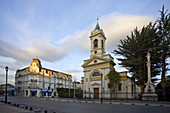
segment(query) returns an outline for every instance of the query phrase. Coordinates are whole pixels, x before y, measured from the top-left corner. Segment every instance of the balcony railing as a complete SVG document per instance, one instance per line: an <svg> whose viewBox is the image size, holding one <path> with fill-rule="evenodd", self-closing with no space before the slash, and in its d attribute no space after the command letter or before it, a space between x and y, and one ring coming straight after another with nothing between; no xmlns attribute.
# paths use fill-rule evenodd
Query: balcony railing
<svg viewBox="0 0 170 113"><path fill-rule="evenodd" d="M28 86L28 88L35 88L39 89L39 87L35 86Z"/></svg>
<svg viewBox="0 0 170 113"><path fill-rule="evenodd" d="M57 83L57 85L62 85L62 83Z"/></svg>
<svg viewBox="0 0 170 113"><path fill-rule="evenodd" d="M30 79L31 82L37 82L37 79Z"/></svg>
<svg viewBox="0 0 170 113"><path fill-rule="evenodd" d="M63 79L63 77L56 77L59 79Z"/></svg>

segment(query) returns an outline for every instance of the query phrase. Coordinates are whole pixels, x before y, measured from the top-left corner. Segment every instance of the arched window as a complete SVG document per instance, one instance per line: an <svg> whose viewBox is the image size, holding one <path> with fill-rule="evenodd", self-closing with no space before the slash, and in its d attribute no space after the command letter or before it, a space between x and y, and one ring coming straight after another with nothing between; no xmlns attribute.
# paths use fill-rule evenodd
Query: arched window
<svg viewBox="0 0 170 113"><path fill-rule="evenodd" d="M93 77L100 76L100 73L98 72L94 72L92 76Z"/></svg>
<svg viewBox="0 0 170 113"><path fill-rule="evenodd" d="M98 45L98 40L96 38L94 41L94 47L97 47Z"/></svg>
<svg viewBox="0 0 170 113"><path fill-rule="evenodd" d="M101 44L102 42L102 49L104 46L104 44L102 39Z"/></svg>

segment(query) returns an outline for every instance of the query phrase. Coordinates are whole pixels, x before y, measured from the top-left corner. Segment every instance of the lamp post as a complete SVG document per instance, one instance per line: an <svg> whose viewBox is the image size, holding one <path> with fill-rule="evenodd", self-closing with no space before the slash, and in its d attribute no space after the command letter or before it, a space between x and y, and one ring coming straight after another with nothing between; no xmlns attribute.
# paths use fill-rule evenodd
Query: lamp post
<svg viewBox="0 0 170 113"><path fill-rule="evenodd" d="M102 92L102 88L103 90L102 86L102 82L103 74L101 72L101 103L103 103Z"/></svg>
<svg viewBox="0 0 170 113"><path fill-rule="evenodd" d="M126 99L128 99L128 86L126 86Z"/></svg>
<svg viewBox="0 0 170 113"><path fill-rule="evenodd" d="M7 78L8 74L8 67L7 66L5 67L6 73L6 92L5 99L5 103L7 103L7 80L8 76Z"/></svg>

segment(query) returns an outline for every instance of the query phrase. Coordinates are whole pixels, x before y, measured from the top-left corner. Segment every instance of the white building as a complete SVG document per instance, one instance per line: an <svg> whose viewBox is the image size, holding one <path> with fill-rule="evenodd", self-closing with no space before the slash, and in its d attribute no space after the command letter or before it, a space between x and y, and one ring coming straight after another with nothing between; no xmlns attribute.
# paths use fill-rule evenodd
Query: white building
<svg viewBox="0 0 170 113"><path fill-rule="evenodd" d="M101 98L101 74L103 74L102 81L102 86L103 88L102 93L104 93L103 97L108 98L110 97L110 90L107 85L109 81L106 75L110 72L110 70L114 68L115 64L114 62L114 58L109 54L106 54L105 49L105 45L106 39L105 35L103 31L99 26L98 21L97 20L97 24L95 28L91 33L91 36L89 37L91 41L91 48L90 55L90 59L84 60L84 64L82 66L84 69L84 77L82 77L82 88L84 92L84 96L93 98L98 99L96 98ZM127 72L126 71L124 72L120 72L122 86L117 86L117 93L116 97L119 98L135 98L135 86L134 81L131 80L131 78L127 76ZM125 94L128 93L127 95Z"/></svg>
<svg viewBox="0 0 170 113"><path fill-rule="evenodd" d="M30 66L23 69L19 70L16 71L15 80L15 85L16 93L17 95L26 96L46 97L47 96L57 96L57 92L56 88L64 88L73 89L72 78L72 76L73 75L60 72L45 68L42 67L41 62L39 59L35 58L31 63L31 65Z"/></svg>

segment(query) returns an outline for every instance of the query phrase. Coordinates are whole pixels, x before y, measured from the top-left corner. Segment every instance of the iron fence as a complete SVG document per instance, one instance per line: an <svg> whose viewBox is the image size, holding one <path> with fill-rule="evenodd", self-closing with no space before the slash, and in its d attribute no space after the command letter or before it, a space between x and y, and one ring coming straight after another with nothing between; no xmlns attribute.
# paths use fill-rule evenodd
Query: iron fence
<svg viewBox="0 0 170 113"><path fill-rule="evenodd" d="M132 99L130 100L140 99L140 97L141 97L139 93L128 93L130 92L122 93L123 92L119 93L121 92L113 93L90 93L92 92L86 93L86 92L84 93L80 92L76 92L75 94L73 93L68 94L70 93L58 93L58 97L61 98L74 98L74 97L79 100L98 100L96 99L101 100L99 99L108 100L125 100Z"/></svg>

